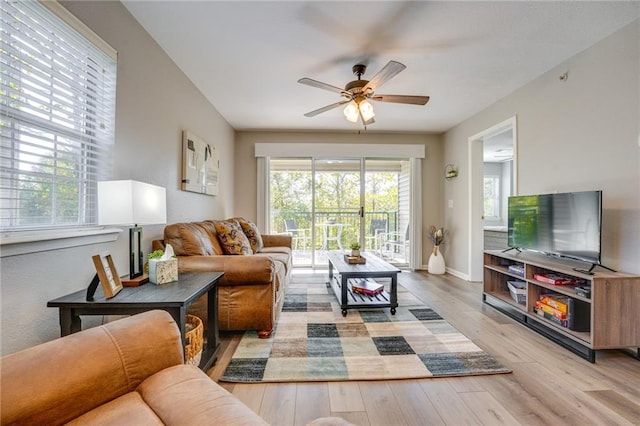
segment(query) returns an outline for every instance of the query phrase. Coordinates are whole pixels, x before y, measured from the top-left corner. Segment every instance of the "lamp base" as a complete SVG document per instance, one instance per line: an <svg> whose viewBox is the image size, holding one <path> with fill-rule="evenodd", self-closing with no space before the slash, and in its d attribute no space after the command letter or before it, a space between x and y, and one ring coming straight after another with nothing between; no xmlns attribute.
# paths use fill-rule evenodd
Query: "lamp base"
<svg viewBox="0 0 640 426"><path fill-rule="evenodd" d="M143 274L139 276L134 278L130 278L130 276L126 276L121 278L121 282L124 287L136 287L144 284L148 282L149 278L147 274Z"/></svg>

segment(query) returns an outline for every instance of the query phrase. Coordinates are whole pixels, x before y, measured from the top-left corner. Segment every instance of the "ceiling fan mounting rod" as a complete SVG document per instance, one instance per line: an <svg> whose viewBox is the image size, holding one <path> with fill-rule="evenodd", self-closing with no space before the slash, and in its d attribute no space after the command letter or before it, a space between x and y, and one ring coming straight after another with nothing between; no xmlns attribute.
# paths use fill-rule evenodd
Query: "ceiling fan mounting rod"
<svg viewBox="0 0 640 426"><path fill-rule="evenodd" d="M362 64L357 64L352 67L353 74L354 73L358 78L358 80L360 80L362 75L366 72L366 65Z"/></svg>

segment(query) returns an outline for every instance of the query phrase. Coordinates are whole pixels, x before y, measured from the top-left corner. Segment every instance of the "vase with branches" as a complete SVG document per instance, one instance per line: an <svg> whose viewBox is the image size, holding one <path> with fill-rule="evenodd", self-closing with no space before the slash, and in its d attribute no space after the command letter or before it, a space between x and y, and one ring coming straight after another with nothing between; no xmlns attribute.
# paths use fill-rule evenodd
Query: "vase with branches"
<svg viewBox="0 0 640 426"><path fill-rule="evenodd" d="M434 245L433 251L429 259L428 268L428 272L435 274L444 274L446 268L444 260L442 255L439 251L439 247L444 243L446 233L443 227L437 228L433 225L431 225L428 231L428 235L430 239Z"/></svg>

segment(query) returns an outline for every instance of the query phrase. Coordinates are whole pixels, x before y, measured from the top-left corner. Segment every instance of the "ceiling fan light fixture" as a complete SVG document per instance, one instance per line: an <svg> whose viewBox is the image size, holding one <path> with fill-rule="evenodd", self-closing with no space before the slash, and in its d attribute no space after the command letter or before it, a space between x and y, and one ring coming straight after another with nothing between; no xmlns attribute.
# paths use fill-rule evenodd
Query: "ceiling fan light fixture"
<svg viewBox="0 0 640 426"><path fill-rule="evenodd" d="M359 108L361 113L364 120L364 121L368 121L375 116L375 114L373 110L373 106L366 100L362 100L359 104Z"/></svg>
<svg viewBox="0 0 640 426"><path fill-rule="evenodd" d="M356 100L353 100L347 104L344 110L344 114L348 121L355 123L358 119L358 104L354 101Z"/></svg>

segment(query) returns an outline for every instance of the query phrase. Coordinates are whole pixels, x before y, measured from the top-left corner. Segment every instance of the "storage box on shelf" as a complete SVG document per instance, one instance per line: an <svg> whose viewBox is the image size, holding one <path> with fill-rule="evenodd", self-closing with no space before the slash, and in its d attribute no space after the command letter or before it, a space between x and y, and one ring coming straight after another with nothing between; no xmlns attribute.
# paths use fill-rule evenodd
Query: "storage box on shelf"
<svg viewBox="0 0 640 426"><path fill-rule="evenodd" d="M484 268L483 301L594 363L596 349L634 348L640 357L640 309L640 277L611 272L596 272L593 276L576 272L572 268L579 265L569 262L550 260L541 255L525 252L504 253L496 250L484 252ZM553 317L554 311L540 304L549 304L549 299L567 300L567 313L563 319L560 314ZM514 290L509 288L509 281L525 281L526 297L514 296ZM586 297L583 292L576 293L576 286L591 286L591 297ZM560 276L562 285L551 284L547 278Z"/></svg>

